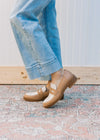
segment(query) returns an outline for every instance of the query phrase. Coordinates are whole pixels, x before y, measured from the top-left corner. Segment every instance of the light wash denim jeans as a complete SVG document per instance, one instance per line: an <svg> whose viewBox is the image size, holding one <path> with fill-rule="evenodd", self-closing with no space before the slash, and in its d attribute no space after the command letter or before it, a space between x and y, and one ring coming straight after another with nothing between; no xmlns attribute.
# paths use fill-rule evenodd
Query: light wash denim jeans
<svg viewBox="0 0 100 140"><path fill-rule="evenodd" d="M56 14L57 14L55 6L55 0L16 0L13 8L10 14L9 18L13 33L21 55L23 61L25 65L25 68L28 74L29 78L29 79L50 80L51 80L51 73L53 73L63 68L62 63L61 53L60 42L58 27L57 28Z"/></svg>

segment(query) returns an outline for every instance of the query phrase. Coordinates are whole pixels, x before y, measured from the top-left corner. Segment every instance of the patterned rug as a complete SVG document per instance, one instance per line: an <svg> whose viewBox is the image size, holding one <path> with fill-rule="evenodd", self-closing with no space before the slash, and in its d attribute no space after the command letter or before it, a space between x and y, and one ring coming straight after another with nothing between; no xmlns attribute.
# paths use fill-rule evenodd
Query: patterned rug
<svg viewBox="0 0 100 140"><path fill-rule="evenodd" d="M24 100L23 97L24 94L29 91L35 91L45 85L0 85L0 140L54 140L100 140L100 86L84 85L74 85L70 90L68 87L64 93L64 100L59 100L55 105L48 109L43 107L42 105L42 101L38 102L29 102Z"/></svg>

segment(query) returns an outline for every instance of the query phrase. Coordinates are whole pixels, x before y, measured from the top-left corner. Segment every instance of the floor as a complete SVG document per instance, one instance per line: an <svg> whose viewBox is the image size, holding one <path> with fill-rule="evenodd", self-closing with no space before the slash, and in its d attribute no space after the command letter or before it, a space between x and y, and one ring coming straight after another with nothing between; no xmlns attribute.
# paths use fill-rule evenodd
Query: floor
<svg viewBox="0 0 100 140"><path fill-rule="evenodd" d="M45 85L0 85L0 140L54 140L100 140L100 86L86 85L74 85L70 90L68 87L64 93L64 100L62 100L58 101L55 105L48 109L43 107L42 105L42 101L38 102L30 102L24 101L23 96L26 92L30 91L34 91Z"/></svg>

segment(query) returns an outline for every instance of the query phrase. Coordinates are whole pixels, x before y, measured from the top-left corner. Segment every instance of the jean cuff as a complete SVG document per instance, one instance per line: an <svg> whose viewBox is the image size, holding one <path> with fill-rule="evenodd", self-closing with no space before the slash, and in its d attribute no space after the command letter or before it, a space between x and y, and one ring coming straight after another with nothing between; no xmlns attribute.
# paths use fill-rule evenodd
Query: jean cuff
<svg viewBox="0 0 100 140"><path fill-rule="evenodd" d="M28 76L30 80L36 79L45 80L50 80L51 79L51 75L49 75L61 69L62 67L63 69L62 63L61 65L56 57L52 59L47 62L40 63L29 67L25 66L25 68L27 72Z"/></svg>

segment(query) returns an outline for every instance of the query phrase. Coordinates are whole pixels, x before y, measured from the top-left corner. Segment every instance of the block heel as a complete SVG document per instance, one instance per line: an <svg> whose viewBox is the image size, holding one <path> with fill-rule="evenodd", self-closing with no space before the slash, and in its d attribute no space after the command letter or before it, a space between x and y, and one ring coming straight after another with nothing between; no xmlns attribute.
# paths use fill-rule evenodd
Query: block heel
<svg viewBox="0 0 100 140"><path fill-rule="evenodd" d="M69 85L67 86L70 88L77 82L78 78L74 75L73 79Z"/></svg>

